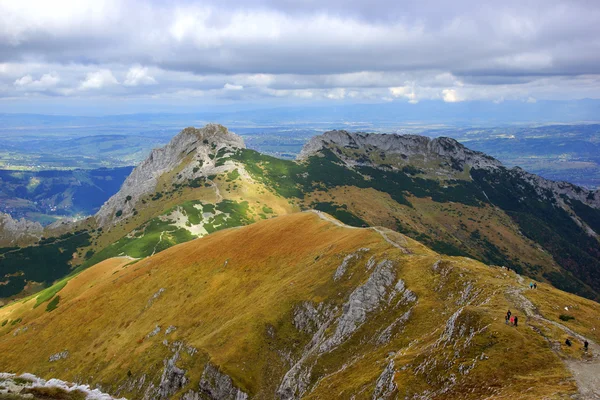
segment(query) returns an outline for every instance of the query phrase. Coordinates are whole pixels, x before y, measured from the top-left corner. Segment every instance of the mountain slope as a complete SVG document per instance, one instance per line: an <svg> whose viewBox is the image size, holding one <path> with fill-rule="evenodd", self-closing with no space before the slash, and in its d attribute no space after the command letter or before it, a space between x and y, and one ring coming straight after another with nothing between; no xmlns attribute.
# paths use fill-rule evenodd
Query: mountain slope
<svg viewBox="0 0 600 400"><path fill-rule="evenodd" d="M30 294L30 289L46 286L70 273L79 271L110 257L122 255L138 258L146 257L179 243L229 227L248 224L261 219L300 210L292 202L277 196L251 178L240 163L229 158L235 150L244 146L242 139L218 125L208 125L202 129L186 128L164 148L154 150L146 161L139 165L125 181L121 190L108 200L94 217L69 225L51 226L43 233L50 237L41 241L36 245L0 253L0 275L7 284L0 286L0 299ZM78 240L63 237L75 233Z"/></svg>
<svg viewBox="0 0 600 400"><path fill-rule="evenodd" d="M245 148L242 140L222 126L212 124L200 129L186 128L164 148L155 150L147 160L135 169L120 191L107 202L96 216L78 224L74 229L83 232L80 242L45 243L41 257L35 247L4 253L1 271L8 285L0 286L0 297L18 296L24 288L46 285L64 277L65 271L79 271L114 256L147 257L180 243L230 227L245 225L271 217L314 208L331 214L347 224L382 226L405 234L446 255L468 256L489 264L504 265L519 272L592 299L600 299L600 194L565 183L548 181L517 168L507 169L492 157L468 149L450 138L430 139L418 136L351 133L336 130L313 138L305 147L298 161L281 160ZM47 271L42 282L30 275L33 268ZM62 229L54 235L69 233Z"/></svg>
<svg viewBox="0 0 600 400"><path fill-rule="evenodd" d="M488 263L510 266L520 272L549 281L561 288L597 299L600 288L600 255L599 251L600 191L592 192L567 183L549 181L516 168L507 169L496 160L484 154L472 151L450 138L430 139L418 136L350 133L343 131L332 131L312 139L305 147L298 163L275 160L248 150L240 150L239 156L255 179L261 180L282 196L303 198L303 207L313 207L335 214L351 223L381 225L400 231L448 255L467 255Z"/></svg>
<svg viewBox="0 0 600 400"><path fill-rule="evenodd" d="M589 355L581 353L580 334L597 341L600 335L593 328L600 314L600 305L541 284L538 291L524 289L528 281L503 269L489 267L466 258L441 256L401 234L381 228L361 229L347 227L324 214L298 213L264 221L239 229L229 229L172 248L141 261L119 258L105 261L82 272L54 294L0 308L0 370L87 383L113 395L135 399L332 398L396 398L468 399L517 397L522 399L563 398L596 389L580 373L573 379L573 371L592 373L598 366L598 349L593 341ZM503 317L508 308L521 319L517 328L504 323ZM561 312L575 318L565 322L559 319ZM570 336L574 347L560 346Z"/></svg>

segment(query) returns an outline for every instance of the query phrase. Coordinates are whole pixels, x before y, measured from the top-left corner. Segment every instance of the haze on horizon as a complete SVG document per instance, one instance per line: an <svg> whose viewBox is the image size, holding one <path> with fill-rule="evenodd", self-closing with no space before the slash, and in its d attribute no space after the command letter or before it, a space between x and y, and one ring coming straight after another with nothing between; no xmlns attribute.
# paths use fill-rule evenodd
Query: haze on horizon
<svg viewBox="0 0 600 400"><path fill-rule="evenodd" d="M0 112L107 114L115 113L188 111L225 106L232 110L254 107L321 105L344 105L362 103L445 104L467 102L501 103L507 101L528 104L546 100L571 101L582 99L600 99L600 2L581 0L510 0L485 4L471 0L447 2L428 0L399 2L392 0L352 1L232 0L193 2L90 0L70 1L0 0Z"/></svg>

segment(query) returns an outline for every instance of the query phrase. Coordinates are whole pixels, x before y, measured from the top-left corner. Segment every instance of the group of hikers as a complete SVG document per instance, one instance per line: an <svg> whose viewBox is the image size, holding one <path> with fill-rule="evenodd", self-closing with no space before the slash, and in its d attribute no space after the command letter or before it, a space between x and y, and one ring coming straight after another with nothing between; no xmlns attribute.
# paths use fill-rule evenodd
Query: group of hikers
<svg viewBox="0 0 600 400"><path fill-rule="evenodd" d="M517 328L518 324L518 316L513 316L509 308L505 316L505 322L508 326L509 323ZM588 341L584 339L583 346L584 344L584 351L587 352L588 350L589 345ZM565 341L565 344L570 347L572 346L572 342L568 337ZM532 288L537 288L533 286L532 286Z"/></svg>
<svg viewBox="0 0 600 400"><path fill-rule="evenodd" d="M513 316L510 310L509 309L505 317L505 323L507 324L511 323L510 324L516 327L518 326L518 316Z"/></svg>
<svg viewBox="0 0 600 400"><path fill-rule="evenodd" d="M529 286L531 290L532 289L537 289L537 283L533 282L530 282Z"/></svg>

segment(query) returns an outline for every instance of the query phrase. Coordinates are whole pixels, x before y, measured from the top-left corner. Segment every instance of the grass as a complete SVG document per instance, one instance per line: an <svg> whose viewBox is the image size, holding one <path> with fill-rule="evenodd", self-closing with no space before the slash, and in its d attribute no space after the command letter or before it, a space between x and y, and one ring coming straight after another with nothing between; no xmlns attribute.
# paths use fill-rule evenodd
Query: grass
<svg viewBox="0 0 600 400"><path fill-rule="evenodd" d="M46 312L50 312L56 309L60 300L60 296L57 295L49 302L46 308Z"/></svg>
<svg viewBox="0 0 600 400"><path fill-rule="evenodd" d="M69 280L69 277L62 280L38 293L36 297L36 302L33 308L35 308L44 303L52 298L61 290L62 290Z"/></svg>
<svg viewBox="0 0 600 400"><path fill-rule="evenodd" d="M340 312L351 293L368 279L370 272L364 267L369 257L393 259L395 273L418 297L409 320L387 344L376 344L373 339L410 307L409 304L396 307L394 302L368 315L368 321L335 351L316 357L309 385L319 384L308 398L350 398L356 392L370 398L391 351L396 357L396 366L407 366L396 373L399 397L415 397L426 390L439 390L454 374L458 384L446 393L449 398L475 399L491 395L487 388L502 388L504 396L532 399L541 397L568 396L576 392L560 359L550 348L546 340L528 326L524 316L519 329L504 325L502 315L506 308L522 315L504 294L507 286L517 284L515 277L468 259L442 257L413 241L391 233L390 238L410 249L412 254L405 254L389 244L373 229L345 229L321 220L315 214L300 213L262 221L240 229L222 231L198 240L182 244L129 266L109 260L78 274L60 294L60 306L51 313L39 312L19 303L0 309L0 320L9 314L25 316L37 329L27 335L6 336L0 341L0 369L27 370L42 376L54 376L64 380L87 379L114 391L128 379L125 371L132 371L132 379L146 374L146 383L157 382L162 374L163 360L173 355L162 343L162 336L142 340L157 325L178 327L173 338L199 349L193 358L182 352L176 366L186 370L190 383L182 392L197 386L205 364L209 360L232 378L235 385L254 397L260 393L274 393L289 365L281 356L282 351L296 360L312 337L296 329L292 322L295 307L304 301L329 304ZM465 307L457 320L457 333L447 345L434 346L445 330L446 320L461 307L456 303L466 284L472 282L474 287L473 303ZM342 280L334 282L333 275L344 257L360 248L370 249L350 265ZM46 356L68 348L71 356L63 361L60 370L46 362ZM589 322L600 315L599 311L568 298L569 304L582 304L582 308L572 312L579 324L579 313L589 313ZM542 284L537 292L546 299L564 294ZM434 272L431 265L441 259L447 272ZM166 291L147 309L148 301L161 287ZM468 344L462 332L479 331ZM468 376L458 371L478 360ZM244 205L230 203L219 206L228 211ZM137 393L120 393L130 399ZM416 366L425 365L423 374Z"/></svg>

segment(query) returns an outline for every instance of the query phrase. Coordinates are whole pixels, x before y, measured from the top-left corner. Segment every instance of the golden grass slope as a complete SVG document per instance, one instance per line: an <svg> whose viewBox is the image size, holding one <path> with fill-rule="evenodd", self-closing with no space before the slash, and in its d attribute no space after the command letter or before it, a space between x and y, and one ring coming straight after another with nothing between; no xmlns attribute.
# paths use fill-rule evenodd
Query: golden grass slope
<svg viewBox="0 0 600 400"><path fill-rule="evenodd" d="M207 376L213 365L231 386L253 398L365 399L370 398L498 399L502 398L545 399L571 398L589 384L584 377L573 378L571 365L596 368L597 347L584 355L578 333L597 340L600 305L541 284L537 292L525 289L529 282L503 269L489 267L466 258L441 256L420 244L393 231L342 227L312 213L295 213L216 233L175 247L136 263L124 258L107 260L75 276L57 295L61 297L54 311L45 311L51 300L34 309L35 298L0 309L0 371L26 373L101 386L104 391L129 398L234 398L216 395ZM504 314L509 307L520 319L519 328L504 324ZM283 391L284 376L300 377ZM575 346L565 349L561 344L569 334ZM387 271L389 277L369 286L382 271ZM313 319L301 317L311 306L316 312ZM575 320L561 321L566 306ZM350 314L364 311L364 320L352 320Z"/></svg>

